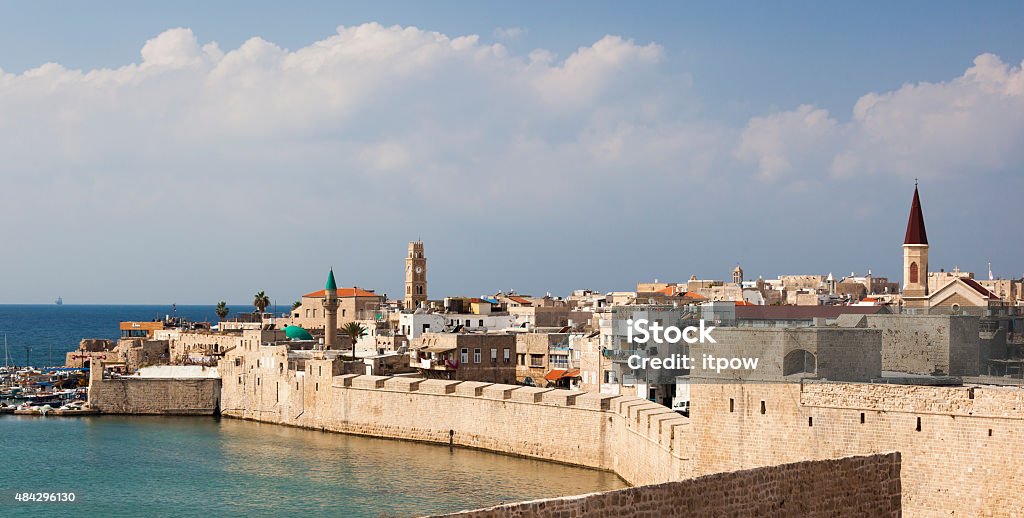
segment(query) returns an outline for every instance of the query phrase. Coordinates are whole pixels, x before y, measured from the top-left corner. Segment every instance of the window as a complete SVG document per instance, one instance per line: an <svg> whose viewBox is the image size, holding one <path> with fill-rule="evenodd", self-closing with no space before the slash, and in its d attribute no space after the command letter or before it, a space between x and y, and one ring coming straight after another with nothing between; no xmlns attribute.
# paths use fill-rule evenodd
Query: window
<svg viewBox="0 0 1024 518"><path fill-rule="evenodd" d="M549 360L549 364L551 368L568 369L568 355L550 355Z"/></svg>
<svg viewBox="0 0 1024 518"><path fill-rule="evenodd" d="M503 352L504 362L506 364L510 362L510 349L508 348L504 348Z"/></svg>
<svg viewBox="0 0 1024 518"><path fill-rule="evenodd" d="M544 355L538 354L530 354L530 367L544 367L543 359L544 361Z"/></svg>
<svg viewBox="0 0 1024 518"><path fill-rule="evenodd" d="M480 363L481 361L481 349L477 348L475 349L474 350L474 363Z"/></svg>
<svg viewBox="0 0 1024 518"><path fill-rule="evenodd" d="M484 327L484 320L480 319L479 322L479 327Z"/></svg>
<svg viewBox="0 0 1024 518"><path fill-rule="evenodd" d="M466 348L462 348L460 352L460 362L463 363L468 363L468 349Z"/></svg>
<svg viewBox="0 0 1024 518"><path fill-rule="evenodd" d="M614 372L609 370L605 370L603 374L603 383L617 383L617 379Z"/></svg>
<svg viewBox="0 0 1024 518"><path fill-rule="evenodd" d="M766 402L762 400L761 403L760 413L763 415L766 414Z"/></svg>
<svg viewBox="0 0 1024 518"><path fill-rule="evenodd" d="M919 283L919 268L916 262L912 262L910 266L910 273L909 277L910 277L909 283Z"/></svg>
<svg viewBox="0 0 1024 518"><path fill-rule="evenodd" d="M490 350L491 354L491 362L493 363L497 363L497 349L493 348Z"/></svg>
<svg viewBox="0 0 1024 518"><path fill-rule="evenodd" d="M729 410L730 412L734 412L735 405L733 404L735 403L733 398L730 398L729 403Z"/></svg>
<svg viewBox="0 0 1024 518"><path fill-rule="evenodd" d="M518 365L525 366L526 364L525 357L527 356L524 354L517 354L517 361Z"/></svg>

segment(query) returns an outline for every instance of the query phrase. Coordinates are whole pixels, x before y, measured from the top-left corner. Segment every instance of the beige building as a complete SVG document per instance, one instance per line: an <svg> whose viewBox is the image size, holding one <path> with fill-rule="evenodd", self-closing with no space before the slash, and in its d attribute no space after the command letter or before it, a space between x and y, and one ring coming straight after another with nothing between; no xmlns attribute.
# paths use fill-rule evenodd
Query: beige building
<svg viewBox="0 0 1024 518"><path fill-rule="evenodd" d="M135 338L123 338L115 342L102 339L83 339L76 350L67 353L66 357L65 366L72 368L88 368L97 363L117 364L123 364L126 372L133 372L142 367L169 363L169 345L167 341L137 337Z"/></svg>
<svg viewBox="0 0 1024 518"><path fill-rule="evenodd" d="M580 377L580 359L577 351L573 351L570 345L570 333L521 333L516 335L516 376L517 382L543 387L552 386L569 387L574 380Z"/></svg>
<svg viewBox="0 0 1024 518"><path fill-rule="evenodd" d="M516 336L511 334L461 333L425 333L412 341L410 348L410 366L417 368L424 377L466 381L483 381L495 383L516 383Z"/></svg>
<svg viewBox="0 0 1024 518"><path fill-rule="evenodd" d="M388 317L383 308L386 299L373 291L355 287L349 288L343 287L336 290L338 302L337 315L337 324L339 328L350 322L362 320L386 321ZM298 306L290 312L291 317L286 319L277 319L278 326L294 325L309 330L317 329L322 330L325 326L326 313L323 301L326 295L326 289L304 294Z"/></svg>

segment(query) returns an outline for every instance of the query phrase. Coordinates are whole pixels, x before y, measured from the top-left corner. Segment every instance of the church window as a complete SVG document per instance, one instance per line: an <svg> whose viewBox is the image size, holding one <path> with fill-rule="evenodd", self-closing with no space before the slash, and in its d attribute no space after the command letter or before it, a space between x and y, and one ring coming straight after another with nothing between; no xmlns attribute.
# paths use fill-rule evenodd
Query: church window
<svg viewBox="0 0 1024 518"><path fill-rule="evenodd" d="M910 266L910 276L909 283L919 283L919 268L916 262L912 262Z"/></svg>

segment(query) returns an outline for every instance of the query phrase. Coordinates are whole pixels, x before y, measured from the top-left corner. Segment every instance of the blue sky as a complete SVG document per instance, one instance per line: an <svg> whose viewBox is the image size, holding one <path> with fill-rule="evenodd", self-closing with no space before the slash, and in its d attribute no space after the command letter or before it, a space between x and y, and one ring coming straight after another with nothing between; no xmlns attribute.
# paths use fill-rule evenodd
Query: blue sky
<svg viewBox="0 0 1024 518"><path fill-rule="evenodd" d="M1023 251L1018 224L1024 159L1014 143L1024 139L1024 93L1019 69L1024 53L1021 3L724 3L508 2L225 3L179 2L163 7L129 2L2 2L0 9L0 149L0 173L9 187L0 197L0 217L18 223L0 233L4 241L22 243L0 279L0 303L48 302L61 293L68 302L201 303L223 299L243 301L258 288L289 299L318 286L328 265L343 272L338 281L399 294L405 242L421 235L428 244L430 295L479 294L501 289L563 293L573 288L626 289L642 279L726 278L737 261L753 274L899 272L899 245L914 179L920 177L934 265L982 271L989 260L1001 276L1021 276ZM141 280L153 275L182 279L155 290Z"/></svg>

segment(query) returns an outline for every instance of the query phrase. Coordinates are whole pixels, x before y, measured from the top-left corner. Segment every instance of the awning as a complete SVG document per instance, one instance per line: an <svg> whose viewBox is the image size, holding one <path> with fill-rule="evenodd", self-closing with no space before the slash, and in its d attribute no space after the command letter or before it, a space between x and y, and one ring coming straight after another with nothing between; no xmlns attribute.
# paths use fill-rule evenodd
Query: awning
<svg viewBox="0 0 1024 518"><path fill-rule="evenodd" d="M563 378L572 378L580 376L580 369L553 369L544 376L545 380L552 381L557 381Z"/></svg>
<svg viewBox="0 0 1024 518"><path fill-rule="evenodd" d="M442 352L448 352L452 351L456 349L456 345L432 344L427 345L423 345L415 349L416 350L435 353Z"/></svg>

